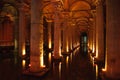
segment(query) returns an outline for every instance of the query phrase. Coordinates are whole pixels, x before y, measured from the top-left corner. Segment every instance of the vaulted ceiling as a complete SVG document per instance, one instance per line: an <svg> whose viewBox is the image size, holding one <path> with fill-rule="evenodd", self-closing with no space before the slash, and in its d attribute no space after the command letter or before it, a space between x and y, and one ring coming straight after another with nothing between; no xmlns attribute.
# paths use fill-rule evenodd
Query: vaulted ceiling
<svg viewBox="0 0 120 80"><path fill-rule="evenodd" d="M93 22L92 21L93 16L92 11L94 8L95 10L95 2L98 0L58 0L58 4L57 4L59 9L58 9L60 13L60 19L62 19L64 23L64 21L71 22L69 23L76 25L74 26L79 26L81 30L82 29L88 29L89 25L90 27ZM55 12L53 4L51 1L56 1L54 0L49 1L51 0L45 0L46 4L45 2L46 6L44 6L43 11L45 17L46 15L46 19L49 20L53 20L54 16L53 12L54 13Z"/></svg>
<svg viewBox="0 0 120 80"><path fill-rule="evenodd" d="M59 10L59 16L61 20L62 21L64 21L62 22L66 21L70 23L80 27L85 28L89 26L91 26L92 20L91 20L93 17L92 10L95 9L95 3L99 0L45 0L41 1L43 0L40 1L43 2L43 14L46 18L46 20L53 20L54 18L55 9L54 8L53 4L54 2L58 3L56 4L58 9L56 10ZM18 3L16 4L20 3L24 3L30 7L31 5L31 0L2 0L2 2L6 2L15 4ZM0 4L2 4L1 2Z"/></svg>

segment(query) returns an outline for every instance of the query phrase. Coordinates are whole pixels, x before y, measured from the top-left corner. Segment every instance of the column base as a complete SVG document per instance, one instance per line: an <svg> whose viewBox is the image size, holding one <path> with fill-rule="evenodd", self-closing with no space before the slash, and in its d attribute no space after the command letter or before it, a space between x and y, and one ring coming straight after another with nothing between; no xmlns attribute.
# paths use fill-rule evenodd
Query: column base
<svg viewBox="0 0 120 80"><path fill-rule="evenodd" d="M69 52L62 52L62 55L65 56L70 56L71 53Z"/></svg>
<svg viewBox="0 0 120 80"><path fill-rule="evenodd" d="M61 62L62 60L62 56L57 57L53 56L52 57L53 62L54 61Z"/></svg>
<svg viewBox="0 0 120 80"><path fill-rule="evenodd" d="M29 68L24 70L23 70L22 74L28 76L41 77L45 75L49 70L48 68L40 68L40 70L36 71L29 70L31 69Z"/></svg>
<svg viewBox="0 0 120 80"><path fill-rule="evenodd" d="M49 47L48 52L52 52L54 50L50 48Z"/></svg>

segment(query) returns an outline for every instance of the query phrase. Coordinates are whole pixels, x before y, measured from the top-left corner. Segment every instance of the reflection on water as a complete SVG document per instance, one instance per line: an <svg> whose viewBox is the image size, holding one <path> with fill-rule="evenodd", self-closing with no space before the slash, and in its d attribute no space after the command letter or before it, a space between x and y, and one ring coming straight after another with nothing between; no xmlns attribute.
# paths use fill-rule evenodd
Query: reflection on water
<svg viewBox="0 0 120 80"><path fill-rule="evenodd" d="M23 59L22 62L22 68L25 69L26 64L26 60Z"/></svg>
<svg viewBox="0 0 120 80"><path fill-rule="evenodd" d="M61 80L61 64L63 63L59 62L59 79Z"/></svg>
<svg viewBox="0 0 120 80"><path fill-rule="evenodd" d="M48 58L49 66L50 68L52 58L50 57L52 57L52 53L50 52L49 51Z"/></svg>
<svg viewBox="0 0 120 80"><path fill-rule="evenodd" d="M69 61L68 63L69 59L69 56L67 56L66 59L66 66L68 69L68 65Z"/></svg>
<svg viewBox="0 0 120 80"><path fill-rule="evenodd" d="M21 67L23 69L20 69L20 67L16 66L13 66L11 63L10 65L8 60L7 62L9 63L0 64L1 65L0 68L0 80L101 80L99 78L99 66L94 64L94 66L90 62L90 60L84 56L81 55L81 53L78 53L80 52L76 50L75 52L71 53L71 54L66 56L66 55L63 56L61 61L55 61L55 60L53 61L52 57L52 53L46 53L46 55L44 57L45 64L48 69L49 67L49 72L45 76L41 78L37 78L29 76L25 76L21 75L20 70L24 70L30 67L29 61L30 61L29 57L28 57L24 59L20 60L21 62L17 64L14 65L20 65L21 63ZM12 75L12 77L16 76L16 78L15 79L13 78L9 79L5 78L1 78L2 72L6 73L5 74L3 75L9 76L7 75ZM14 73L15 74L10 74L10 73ZM5 67L5 68L3 67L4 65ZM9 71L9 74L6 74L8 73ZM93 69L94 68L94 71Z"/></svg>
<svg viewBox="0 0 120 80"><path fill-rule="evenodd" d="M95 68L96 74L96 80L98 80L98 66L99 65L95 64Z"/></svg>

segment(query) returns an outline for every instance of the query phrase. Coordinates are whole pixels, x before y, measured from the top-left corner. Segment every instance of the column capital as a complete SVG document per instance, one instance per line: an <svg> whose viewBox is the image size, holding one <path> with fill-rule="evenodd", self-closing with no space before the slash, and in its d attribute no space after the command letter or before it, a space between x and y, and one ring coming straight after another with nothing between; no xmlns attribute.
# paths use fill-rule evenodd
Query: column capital
<svg viewBox="0 0 120 80"><path fill-rule="evenodd" d="M101 5L102 7L104 4L104 0L96 0L95 5L96 3L96 7Z"/></svg>
<svg viewBox="0 0 120 80"><path fill-rule="evenodd" d="M28 14L30 10L30 6L23 2L17 4L19 12L22 12L26 14L27 12Z"/></svg>

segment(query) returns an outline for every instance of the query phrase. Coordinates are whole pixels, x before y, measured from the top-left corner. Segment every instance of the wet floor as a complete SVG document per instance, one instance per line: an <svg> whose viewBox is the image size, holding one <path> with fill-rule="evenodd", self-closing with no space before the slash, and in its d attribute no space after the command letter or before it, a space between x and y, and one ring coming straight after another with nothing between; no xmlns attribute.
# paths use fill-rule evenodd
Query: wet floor
<svg viewBox="0 0 120 80"><path fill-rule="evenodd" d="M8 58L0 60L0 80L100 80L100 78L98 78L98 66L93 66L92 61L91 63L90 59L88 55L83 55L83 53L80 53L79 50L77 50L75 51L68 56L65 55L63 56L61 61L54 61L52 58L52 53L47 53L43 56L45 56L44 59L46 67L50 69L49 70L45 75L41 77L29 76L23 75L22 72L24 69L28 68L29 62L29 58L27 58L22 60L15 58L17 59L10 59Z"/></svg>

